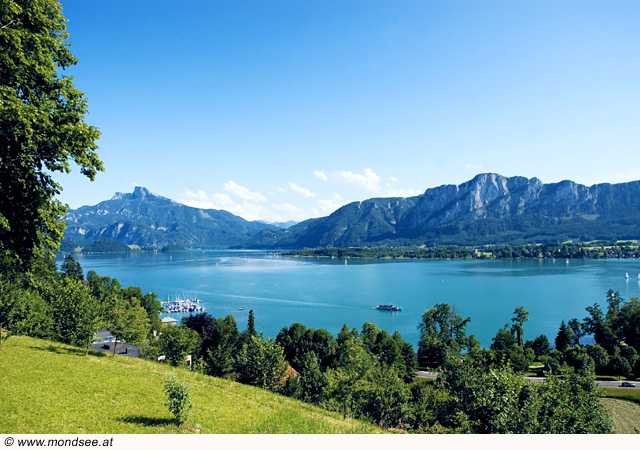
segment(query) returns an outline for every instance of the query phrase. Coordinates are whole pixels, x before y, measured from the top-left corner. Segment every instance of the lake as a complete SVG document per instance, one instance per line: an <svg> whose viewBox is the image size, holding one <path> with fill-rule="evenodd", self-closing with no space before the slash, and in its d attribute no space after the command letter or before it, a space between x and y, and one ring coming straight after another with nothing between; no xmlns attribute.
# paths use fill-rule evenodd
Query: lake
<svg viewBox="0 0 640 450"><path fill-rule="evenodd" d="M454 304L461 316L472 318L466 333L474 334L484 347L489 347L498 329L509 323L516 307L523 305L530 315L524 329L525 340L544 334L553 342L561 322L575 317L581 320L588 315L584 308L598 302L606 311L606 294L609 289L617 290L625 300L640 295L640 260L499 260L449 260L445 261L417 260L398 261L388 260L309 258L282 257L265 251L200 251L169 253L135 253L127 255L76 255L85 273L93 269L100 275L115 278L124 286L138 286L145 292L156 292L161 302L176 297L198 297L208 313L216 317L234 314L241 330L246 328L249 310L254 309L256 329L273 338L284 327L296 322L312 328L325 328L335 336L345 322L360 330L365 322L372 322L391 333L397 331L417 349L419 334L417 328L422 313L437 303ZM399 312L375 310L376 305L394 303L404 308ZM171 314L179 320L185 314Z"/></svg>

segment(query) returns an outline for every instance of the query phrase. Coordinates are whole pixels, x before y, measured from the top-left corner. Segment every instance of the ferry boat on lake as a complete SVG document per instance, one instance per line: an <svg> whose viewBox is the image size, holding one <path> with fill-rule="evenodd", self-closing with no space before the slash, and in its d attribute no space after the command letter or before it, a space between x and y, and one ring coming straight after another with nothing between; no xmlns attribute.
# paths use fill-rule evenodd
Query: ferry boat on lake
<svg viewBox="0 0 640 450"><path fill-rule="evenodd" d="M402 309L401 307L393 304L381 304L377 306L376 309L380 310L391 311L401 311Z"/></svg>

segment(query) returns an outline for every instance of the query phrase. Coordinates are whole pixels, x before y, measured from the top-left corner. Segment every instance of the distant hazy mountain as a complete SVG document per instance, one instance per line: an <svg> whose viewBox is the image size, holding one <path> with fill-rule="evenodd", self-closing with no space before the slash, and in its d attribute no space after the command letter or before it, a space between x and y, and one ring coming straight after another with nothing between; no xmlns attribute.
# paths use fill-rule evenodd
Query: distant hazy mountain
<svg viewBox="0 0 640 450"><path fill-rule="evenodd" d="M349 204L339 209L329 216L305 221L286 230L263 230L243 245L248 248L283 248L367 246L388 245L474 245L498 243L521 244L525 243L560 242L570 239L586 241L597 239L640 239L640 181L618 184L599 184L587 187L568 180L545 185L538 178L506 177L495 174L481 174L461 185L445 185L427 190L423 195L407 198L376 198Z"/></svg>
<svg viewBox="0 0 640 450"><path fill-rule="evenodd" d="M274 222L260 221L262 220L258 221L258 222L275 226L276 227L285 229L290 228L290 227L299 223L298 221L293 221L293 220L285 222Z"/></svg>
<svg viewBox="0 0 640 450"><path fill-rule="evenodd" d="M168 245L176 245L195 248L225 248L239 245L262 230L278 230L275 226L257 222L250 222L223 210L193 208L155 194L143 187L136 187L133 193L116 193L110 200L104 201L94 206L84 206L68 212L65 238L80 243L92 242L102 238L113 239L126 244L162 247Z"/></svg>

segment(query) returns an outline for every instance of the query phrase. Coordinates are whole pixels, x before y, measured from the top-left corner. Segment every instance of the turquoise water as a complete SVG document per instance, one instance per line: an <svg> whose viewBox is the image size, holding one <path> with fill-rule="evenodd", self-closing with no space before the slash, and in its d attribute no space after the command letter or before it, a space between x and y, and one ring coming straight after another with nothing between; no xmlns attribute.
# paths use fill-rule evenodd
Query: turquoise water
<svg viewBox="0 0 640 450"><path fill-rule="evenodd" d="M543 333L553 342L561 321L573 318L583 319L587 314L584 307L597 303L606 308L606 292L610 289L618 290L625 300L640 295L640 260L572 260L567 264L565 260L437 261L401 261L355 260L317 259L279 257L263 251L190 251L177 253L142 253L127 255L86 255L77 257L85 272L95 270L98 274L118 279L123 286L140 286L144 292L156 292L161 301L177 296L194 296L200 298L207 312L216 317L234 314L241 330L246 327L249 310L254 309L257 329L274 338L281 328L296 322L315 328L324 328L336 335L345 322L360 329L365 322L372 322L392 333L398 330L406 340L416 346L419 336L417 328L422 312L438 303L454 304L461 316L472 318L467 331L477 337L483 346L488 347L497 330L509 322L516 307L524 306L531 316L525 327L525 339L531 339ZM401 312L379 311L374 307L382 303L393 303L404 307Z"/></svg>

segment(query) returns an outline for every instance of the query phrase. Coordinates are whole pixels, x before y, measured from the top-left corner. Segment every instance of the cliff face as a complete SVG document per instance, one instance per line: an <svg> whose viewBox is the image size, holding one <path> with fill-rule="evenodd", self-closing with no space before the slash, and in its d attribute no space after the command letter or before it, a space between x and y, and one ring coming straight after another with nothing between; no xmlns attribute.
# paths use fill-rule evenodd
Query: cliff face
<svg viewBox="0 0 640 450"><path fill-rule="evenodd" d="M471 180L459 185L445 185L429 189L422 195L409 198L374 199L346 205L327 217L304 222L293 227L269 242L269 246L286 248L377 245L425 245L448 244L468 245L498 243L512 243L516 244L581 239L627 239L640 237L640 181L618 184L600 184L589 187L568 181L544 185L538 178L509 177L488 173L478 175ZM258 247L266 243L254 238L246 245Z"/></svg>

